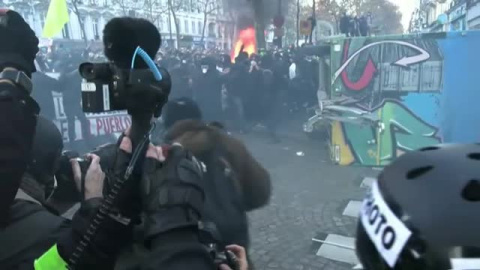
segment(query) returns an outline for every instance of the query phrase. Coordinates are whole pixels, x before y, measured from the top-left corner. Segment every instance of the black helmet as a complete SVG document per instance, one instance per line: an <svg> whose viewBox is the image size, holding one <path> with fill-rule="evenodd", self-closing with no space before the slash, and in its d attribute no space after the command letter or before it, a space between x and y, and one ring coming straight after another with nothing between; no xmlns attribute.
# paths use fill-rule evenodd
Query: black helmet
<svg viewBox="0 0 480 270"><path fill-rule="evenodd" d="M358 223L356 244L357 254L364 268L368 270L386 269L405 270L436 270L459 269L455 264L469 258L480 257L480 145L474 144L464 145L442 145L429 147L405 154L384 169L364 202ZM475 268L467 269L480 269L478 264Z"/></svg>
<svg viewBox="0 0 480 270"><path fill-rule="evenodd" d="M164 127L167 129L174 125L177 122L181 120L189 119L202 120L202 114L200 109L197 103L193 100L189 98L183 97L171 100L166 104L163 110L163 115Z"/></svg>

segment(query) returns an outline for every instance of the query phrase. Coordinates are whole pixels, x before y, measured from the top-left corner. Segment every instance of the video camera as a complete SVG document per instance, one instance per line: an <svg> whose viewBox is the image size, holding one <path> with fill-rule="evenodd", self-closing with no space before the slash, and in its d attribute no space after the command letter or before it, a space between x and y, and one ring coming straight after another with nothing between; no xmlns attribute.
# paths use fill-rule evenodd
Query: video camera
<svg viewBox="0 0 480 270"><path fill-rule="evenodd" d="M117 208L117 197L121 194L132 192L131 197L139 196L131 190L126 188L126 184L136 179L140 179L142 165L149 143L150 134L155 126L152 122L152 117L159 117L162 107L167 101L171 86L171 81L168 71L157 66L153 60L161 45L161 36L156 26L144 19L122 17L110 20L105 27L103 34L104 51L109 63L84 63L79 66L79 73L83 79L81 87L82 93L82 106L84 112L96 113L120 110L127 110L132 119L129 136L132 143L132 156L123 175L110 174L104 191L106 200L102 201L100 208L104 210L96 213L83 237L84 241L78 244L68 259L69 269L74 269L85 251L90 244L90 239L94 239L98 229L108 216L103 213L107 213L117 216L121 214ZM141 209L140 198L134 198L130 204L132 210L130 215L121 218L122 222L133 223L138 219ZM108 152L106 157L99 153L101 161L112 157ZM80 162L80 166L86 167L89 162ZM107 166L107 173L112 170L114 166Z"/></svg>
<svg viewBox="0 0 480 270"><path fill-rule="evenodd" d="M150 69L122 69L112 63L82 63L79 68L80 75L84 79L81 86L82 94L82 106L84 112L96 113L131 109L128 106L128 102L136 93L132 92L137 90L135 86L143 85L144 86L154 86L152 87L142 87L142 91L154 91L158 93L151 93L147 96L162 98L167 99L171 85L169 74L165 69L157 67L152 63L153 67L153 71Z"/></svg>

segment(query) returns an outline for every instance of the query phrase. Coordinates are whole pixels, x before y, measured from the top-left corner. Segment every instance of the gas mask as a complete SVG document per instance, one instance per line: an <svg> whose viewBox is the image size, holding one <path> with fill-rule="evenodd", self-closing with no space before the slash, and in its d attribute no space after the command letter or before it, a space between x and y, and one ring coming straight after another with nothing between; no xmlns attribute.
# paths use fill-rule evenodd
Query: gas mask
<svg viewBox="0 0 480 270"><path fill-rule="evenodd" d="M206 74L209 68L209 66L207 65L202 65L201 68L203 74Z"/></svg>

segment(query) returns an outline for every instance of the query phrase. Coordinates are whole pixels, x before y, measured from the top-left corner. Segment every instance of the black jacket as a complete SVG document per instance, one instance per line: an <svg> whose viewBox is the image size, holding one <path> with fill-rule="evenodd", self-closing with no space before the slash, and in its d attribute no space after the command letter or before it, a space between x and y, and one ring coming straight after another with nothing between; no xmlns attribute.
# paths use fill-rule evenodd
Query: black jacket
<svg viewBox="0 0 480 270"><path fill-rule="evenodd" d="M32 146L33 139L36 123L36 115L39 110L38 105L21 90L10 83L0 82L0 174L0 229L4 222L11 204L19 187L21 180L26 168Z"/></svg>
<svg viewBox="0 0 480 270"><path fill-rule="evenodd" d="M154 240L151 245L152 246L149 253L139 266L131 269L154 270L162 269L167 270L183 270L187 269L204 270L216 270L212 259L204 246L199 242L198 235L195 231L188 229L183 230L171 231L162 235L158 235Z"/></svg>
<svg viewBox="0 0 480 270"><path fill-rule="evenodd" d="M34 269L33 262L54 245L58 239L68 233L70 226L69 221L50 213L40 205L33 202L16 199L11 207L7 226L4 230L0 231L0 269L5 270L16 269L21 270Z"/></svg>
<svg viewBox="0 0 480 270"><path fill-rule="evenodd" d="M33 262L53 246L61 238L70 237L71 229L71 222L63 218L50 213L43 207L33 202L16 199L11 208L8 226L0 232L0 270L34 270ZM195 232L187 229L182 231L173 231L156 237L152 243L150 251L142 260L142 264L133 269L155 269L176 270L185 269L214 270L213 262L203 246L199 243ZM86 269L95 269L91 263ZM114 269L106 268L101 269Z"/></svg>

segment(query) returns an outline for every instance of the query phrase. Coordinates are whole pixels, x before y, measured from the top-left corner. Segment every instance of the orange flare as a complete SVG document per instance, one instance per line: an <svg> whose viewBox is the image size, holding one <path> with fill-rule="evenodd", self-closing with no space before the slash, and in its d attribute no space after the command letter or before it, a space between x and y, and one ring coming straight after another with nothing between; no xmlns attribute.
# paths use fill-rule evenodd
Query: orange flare
<svg viewBox="0 0 480 270"><path fill-rule="evenodd" d="M240 31L232 51L231 54L231 58L232 62L235 62L235 58L237 57L240 52L242 46L242 44L244 48L243 51L247 53L249 56L257 52L257 48L255 34L255 30L253 27L249 27Z"/></svg>

